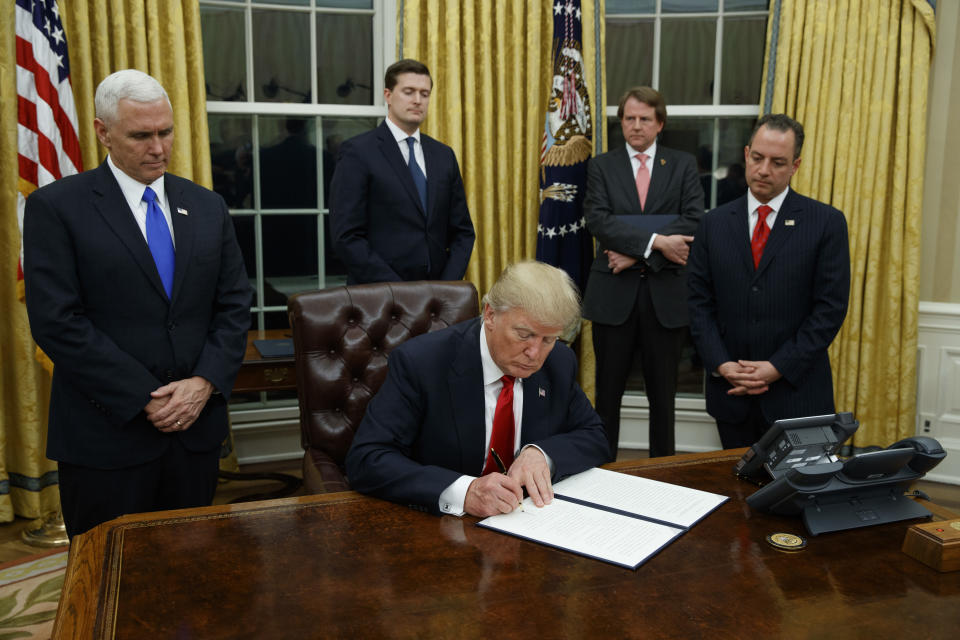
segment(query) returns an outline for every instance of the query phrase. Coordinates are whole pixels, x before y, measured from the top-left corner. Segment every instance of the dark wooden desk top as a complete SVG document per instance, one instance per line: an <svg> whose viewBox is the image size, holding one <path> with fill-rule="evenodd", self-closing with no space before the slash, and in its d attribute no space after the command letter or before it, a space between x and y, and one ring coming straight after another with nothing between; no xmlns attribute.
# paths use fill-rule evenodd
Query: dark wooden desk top
<svg viewBox="0 0 960 640"><path fill-rule="evenodd" d="M688 638L953 638L960 609L960 573L938 573L899 551L909 522L809 537L807 549L797 553L778 552L764 541L767 534L781 530L805 535L799 518L774 517L751 511L743 501L755 488L731 475L740 450L613 464L609 468L731 496L731 500L634 572L475 527L476 518L435 517L351 492L122 517L74 539L54 633L55 638L353 638L357 637Z"/></svg>

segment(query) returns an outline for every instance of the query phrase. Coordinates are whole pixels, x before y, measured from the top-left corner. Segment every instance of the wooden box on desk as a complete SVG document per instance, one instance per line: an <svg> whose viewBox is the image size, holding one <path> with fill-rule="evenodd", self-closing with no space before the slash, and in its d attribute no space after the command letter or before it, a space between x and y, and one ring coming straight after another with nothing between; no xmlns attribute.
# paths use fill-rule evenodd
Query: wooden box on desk
<svg viewBox="0 0 960 640"><path fill-rule="evenodd" d="M914 525L910 527L903 542L902 551L914 558L939 571L946 572L960 570L960 518L950 520L940 521Z"/></svg>

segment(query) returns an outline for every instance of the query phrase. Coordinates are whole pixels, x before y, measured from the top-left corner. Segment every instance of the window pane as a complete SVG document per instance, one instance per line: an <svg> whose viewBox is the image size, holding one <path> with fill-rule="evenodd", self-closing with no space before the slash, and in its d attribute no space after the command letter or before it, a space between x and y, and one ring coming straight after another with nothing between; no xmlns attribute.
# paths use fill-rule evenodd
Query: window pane
<svg viewBox="0 0 960 640"><path fill-rule="evenodd" d="M736 199L746 193L747 187L744 175L744 150L755 122L755 118L726 118L719 121L719 146L717 176L717 205Z"/></svg>
<svg viewBox="0 0 960 640"><path fill-rule="evenodd" d="M200 10L201 19L202 41L207 99L221 101L239 101L246 100L248 93L246 85L245 62L244 9L238 9L203 6Z"/></svg>
<svg viewBox="0 0 960 640"><path fill-rule="evenodd" d="M606 0L605 6L607 15L618 14L654 13L656 4L655 0Z"/></svg>
<svg viewBox="0 0 960 640"><path fill-rule="evenodd" d="M256 279L256 252L255 229L255 217L252 215L233 215L232 218L239 245L244 259L248 279L254 286ZM255 296L253 304L257 304Z"/></svg>
<svg viewBox="0 0 960 640"><path fill-rule="evenodd" d="M750 17L746 18L725 18L722 51L721 92L720 103L725 104L757 104L759 100L766 33L766 17Z"/></svg>
<svg viewBox="0 0 960 640"><path fill-rule="evenodd" d="M668 104L712 104L713 96L716 24L716 19L663 19L661 31L661 63L659 89Z"/></svg>
<svg viewBox="0 0 960 640"><path fill-rule="evenodd" d="M668 118L667 123L659 139L665 146L692 154L696 159L701 185L704 191L706 208L710 208L712 183L711 183L713 135L715 118Z"/></svg>
<svg viewBox="0 0 960 640"><path fill-rule="evenodd" d="M265 10L252 10L254 76L254 96L256 101L307 103L311 102L310 73L310 45L309 22L303 18L308 15L300 12Z"/></svg>
<svg viewBox="0 0 960 640"><path fill-rule="evenodd" d="M270 288L276 289L273 293L286 291L290 287L317 288L318 260L317 214L268 214L261 217L263 244L263 263L265 282L265 305L286 305L286 296L272 296ZM282 278L305 278L308 284L285 282Z"/></svg>
<svg viewBox="0 0 960 640"><path fill-rule="evenodd" d="M725 12L734 11L761 10L768 10L769 6L769 0L725 0L724 5Z"/></svg>
<svg viewBox="0 0 960 640"><path fill-rule="evenodd" d="M684 13L715 12L719 9L717 0L663 0L662 5L662 11L665 13Z"/></svg>
<svg viewBox="0 0 960 640"><path fill-rule="evenodd" d="M373 69L372 52L373 24L371 15L320 14L316 16L317 47L318 99L319 103L373 105Z"/></svg>
<svg viewBox="0 0 960 640"><path fill-rule="evenodd" d="M290 208L317 208L317 159L315 118L287 117L259 117L261 209Z"/></svg>
<svg viewBox="0 0 960 640"><path fill-rule="evenodd" d="M620 98L629 88L640 85L652 85L653 46L654 42L654 21L652 20L608 21L606 28L606 60L607 102L611 104L617 104Z"/></svg>
<svg viewBox="0 0 960 640"><path fill-rule="evenodd" d="M245 209L252 208L253 163L252 150L252 117L247 115L230 115L210 114L208 117L214 190L222 196L230 209Z"/></svg>
<svg viewBox="0 0 960 640"><path fill-rule="evenodd" d="M607 118L607 151L612 150L616 148L621 147L625 144L625 139L623 135L621 126L618 118L612 116Z"/></svg>
<svg viewBox="0 0 960 640"><path fill-rule="evenodd" d="M290 6L307 6L310 4L310 0L254 0L257 2L263 4L287 5Z"/></svg>
<svg viewBox="0 0 960 640"><path fill-rule="evenodd" d="M339 8L362 9L373 9L373 0L317 0L315 4L319 7Z"/></svg>
<svg viewBox="0 0 960 640"><path fill-rule="evenodd" d="M263 312L264 319L262 325L263 329L289 329L289 320L286 310L281 311L273 311ZM270 392L268 399L279 399L285 397L288 392ZM281 396L274 396L274 394L285 394ZM292 392L295 399L295 392Z"/></svg>

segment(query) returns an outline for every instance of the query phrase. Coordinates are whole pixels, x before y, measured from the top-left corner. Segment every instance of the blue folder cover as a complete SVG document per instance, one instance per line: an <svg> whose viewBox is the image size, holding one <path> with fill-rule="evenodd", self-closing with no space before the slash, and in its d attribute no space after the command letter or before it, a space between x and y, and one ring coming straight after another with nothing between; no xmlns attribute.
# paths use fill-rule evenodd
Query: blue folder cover
<svg viewBox="0 0 960 640"><path fill-rule="evenodd" d="M281 339L262 339L254 340L254 346L263 358L269 358L290 357L294 356L294 348L292 339L287 338Z"/></svg>
<svg viewBox="0 0 960 640"><path fill-rule="evenodd" d="M665 214L652 214L648 215L622 215L618 216L619 219L649 233L660 232L658 231L678 219L679 215Z"/></svg>

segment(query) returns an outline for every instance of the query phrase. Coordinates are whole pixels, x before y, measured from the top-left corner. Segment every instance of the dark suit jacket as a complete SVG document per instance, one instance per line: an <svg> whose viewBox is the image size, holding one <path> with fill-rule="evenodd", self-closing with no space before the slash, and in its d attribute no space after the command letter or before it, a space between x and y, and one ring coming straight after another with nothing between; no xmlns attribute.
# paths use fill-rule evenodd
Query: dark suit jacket
<svg viewBox="0 0 960 640"><path fill-rule="evenodd" d="M176 437L190 450L205 451L218 447L227 434L227 401L245 349L251 292L227 207L220 196L168 172L164 186L172 211L176 257L172 299L167 298L149 248L106 161L96 169L62 179L31 194L26 203L24 226L24 261L27 310L34 339L55 364L50 399L47 456L55 460L104 469L125 467L156 459ZM172 381L196 375L209 379L219 393L212 396L196 421L188 430L174 434L162 434L148 421L143 410L150 400L150 392Z"/></svg>
<svg viewBox="0 0 960 640"><path fill-rule="evenodd" d="M841 211L790 190L777 216L758 268L754 269L748 229L747 196L743 196L704 215L691 251L689 289L691 332L707 372L706 397L708 412L717 419L734 422L744 419L751 401L747 397L726 395L730 386L725 379L712 374L721 363L739 360L770 361L783 376L758 398L765 418L771 422L783 418L834 413L832 380L827 348L842 325L847 309L850 281L850 263L846 221Z"/></svg>
<svg viewBox="0 0 960 640"><path fill-rule="evenodd" d="M604 324L618 325L624 322L635 303L640 282L640 263L618 274L612 272L602 251L608 248L642 260L652 234L619 219L620 215L657 214L679 215L678 220L656 232L665 235L679 234L693 235L704 209L704 197L693 156L658 144L645 208L641 208L629 156L624 146L596 157L589 162L584 211L587 227L599 243L598 254L592 265L583 303L583 314L587 319ZM652 251L647 263L650 290L658 321L666 328L685 327L688 323L686 299L686 269L668 260L658 251Z"/></svg>
<svg viewBox="0 0 960 640"><path fill-rule="evenodd" d="M421 140L426 168L428 212L424 212L408 167L386 123L373 130L352 138L342 144L331 186L330 217L335 250L348 267L348 284L407 280L459 280L465 273L475 239L474 229L470 218L459 168L454 152L447 146L421 133Z"/></svg>
<svg viewBox="0 0 960 640"><path fill-rule="evenodd" d="M390 354L387 379L371 401L347 455L346 470L352 489L439 514L438 496L462 474L480 476L484 462L485 417L479 334L482 325L478 318L407 341ZM550 456L555 465L554 481L609 461L608 445L600 419L576 382L577 364L573 352L563 344L557 344L539 371L523 381L522 444L536 444Z"/></svg>

